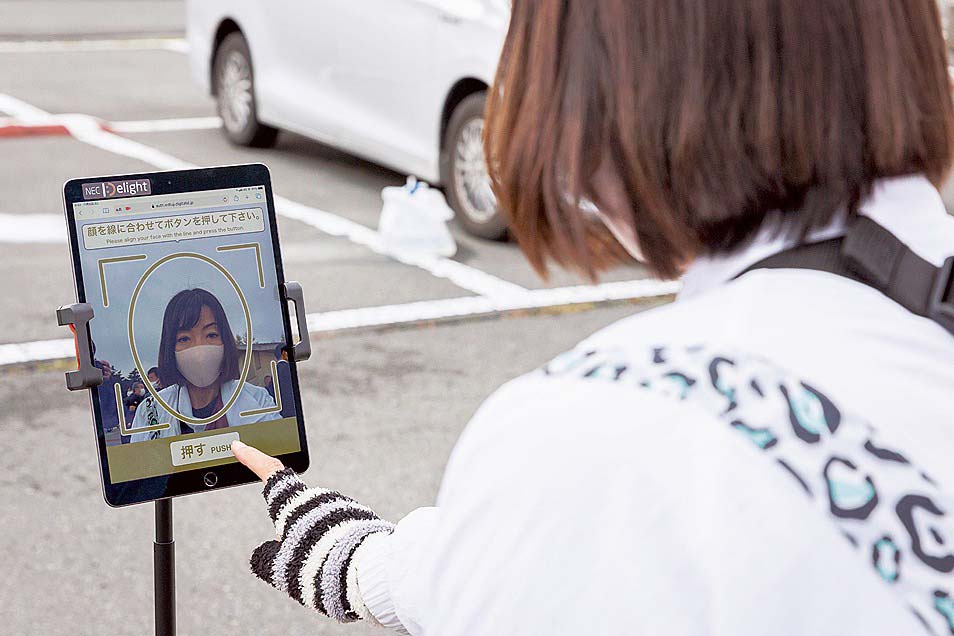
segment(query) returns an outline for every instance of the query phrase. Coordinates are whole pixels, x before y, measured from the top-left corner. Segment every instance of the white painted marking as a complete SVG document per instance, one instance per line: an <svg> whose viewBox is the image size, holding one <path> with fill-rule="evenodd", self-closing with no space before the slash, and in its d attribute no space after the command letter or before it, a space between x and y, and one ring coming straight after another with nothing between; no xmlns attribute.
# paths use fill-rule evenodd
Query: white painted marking
<svg viewBox="0 0 954 636"><path fill-rule="evenodd" d="M309 332L316 334L388 326L410 325L432 321L572 305L619 301L649 299L677 293L680 287L679 282L663 282L649 279L609 283L593 286L581 286L550 289L529 290L520 296L502 300L476 296L437 300L308 314L307 322ZM0 366L31 363L72 358L75 354L72 338L0 345Z"/></svg>
<svg viewBox="0 0 954 636"><path fill-rule="evenodd" d="M508 297L525 293L525 288L450 259L385 248L379 234L375 230L337 215L276 196L276 208L280 215L298 220L329 234L346 238L377 253L388 256L402 263L419 267L439 278L444 278L469 291L494 298ZM146 145L102 129L98 119L85 115L60 115L55 118L57 123L66 126L73 137L80 141L107 151L139 160L163 170L188 169L196 166ZM21 119L27 113L42 114L49 119L52 115L11 97L6 112ZM0 111L4 103L0 98Z"/></svg>
<svg viewBox="0 0 954 636"><path fill-rule="evenodd" d="M110 152L135 159L151 165L161 170L178 170L198 167L151 147L104 130L100 127L100 121L95 118L85 115L59 115L56 122L68 128L72 136L79 141Z"/></svg>
<svg viewBox="0 0 954 636"><path fill-rule="evenodd" d="M377 253L388 256L404 264L420 267L437 277L446 279L458 286L481 295L493 298L503 298L525 294L527 289L453 260L414 252L386 248L378 232L365 226L336 215L291 201L276 195L275 200L278 213L287 218L291 218L312 226L329 235L347 238L354 243L364 246Z"/></svg>
<svg viewBox="0 0 954 636"><path fill-rule="evenodd" d="M72 339L59 339L55 340L38 341L22 343L16 343L0 345L0 366L71 358L75 356L75 347Z"/></svg>
<svg viewBox="0 0 954 636"><path fill-rule="evenodd" d="M188 50L188 43L182 38L133 38L128 39L53 40L49 41L40 40L10 41L0 42L0 53L44 53L67 52L93 52L116 51L145 50L163 50L186 54Z"/></svg>
<svg viewBox="0 0 954 636"><path fill-rule="evenodd" d="M675 294L680 288L679 282L665 282L653 280L635 280L590 286L579 286L549 289L529 290L520 296L506 299L495 299L477 296L415 302L403 304L335 311L308 315L309 333L318 333L416 323L438 320L562 306L617 301L646 299Z"/></svg>
<svg viewBox="0 0 954 636"><path fill-rule="evenodd" d="M161 132L218 129L222 124L220 117L195 117L152 120L109 122L100 122L111 131L120 134L131 134ZM51 125L64 124L61 118L69 116L53 115L49 114L44 111L34 112L26 119L18 117L0 117L0 128L11 126ZM17 105L7 104L11 110L21 110Z"/></svg>
<svg viewBox="0 0 954 636"><path fill-rule="evenodd" d="M67 234L64 215L54 214L8 214L0 213L0 242L7 243L67 243Z"/></svg>
<svg viewBox="0 0 954 636"><path fill-rule="evenodd" d="M52 123L53 116L49 113L23 101L6 94L0 93L0 111L11 116L22 124L47 124Z"/></svg>
<svg viewBox="0 0 954 636"><path fill-rule="evenodd" d="M164 43L163 48L169 51L183 54L187 54L189 51L189 46L187 41L183 39L170 39Z"/></svg>
<svg viewBox="0 0 954 636"><path fill-rule="evenodd" d="M132 134L158 132L218 129L223 124L220 117L196 117L192 118L165 119L153 120L110 122L107 127L114 132L121 134ZM2 120L0 120L0 126L2 126Z"/></svg>

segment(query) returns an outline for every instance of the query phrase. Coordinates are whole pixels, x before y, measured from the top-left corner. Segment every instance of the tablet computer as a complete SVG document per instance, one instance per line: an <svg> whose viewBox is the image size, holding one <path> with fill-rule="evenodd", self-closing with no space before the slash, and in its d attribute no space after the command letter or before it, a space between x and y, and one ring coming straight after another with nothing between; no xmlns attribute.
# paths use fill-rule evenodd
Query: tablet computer
<svg viewBox="0 0 954 636"><path fill-rule="evenodd" d="M75 179L64 184L64 198L77 298L93 307L89 336L94 365L102 369L104 382L90 391L105 500L114 507L253 482L255 476L236 461L229 447L238 438L301 472L307 468L308 456L279 244L269 172L263 164Z"/></svg>

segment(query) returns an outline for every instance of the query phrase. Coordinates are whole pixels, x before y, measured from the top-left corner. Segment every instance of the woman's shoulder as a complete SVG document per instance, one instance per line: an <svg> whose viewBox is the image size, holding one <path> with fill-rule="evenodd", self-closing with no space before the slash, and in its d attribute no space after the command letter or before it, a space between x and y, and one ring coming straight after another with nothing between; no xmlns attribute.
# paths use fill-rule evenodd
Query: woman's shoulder
<svg viewBox="0 0 954 636"><path fill-rule="evenodd" d="M157 395L164 403L174 405L176 393L179 389L178 385L171 385L157 391L147 389L147 394L138 405L134 416L133 427L138 427L148 420L150 412L155 416L166 412L156 399Z"/></svg>
<svg viewBox="0 0 954 636"><path fill-rule="evenodd" d="M506 457L533 456L538 453L575 458L577 466L605 460L607 455L595 449L644 444L648 436L657 444L673 449L681 447L679 426L680 422L709 423L710 430L719 430L717 413L707 411L685 398L687 386L702 384L706 369L696 363L689 369L674 357L666 357L666 364L653 364L659 358L653 348L637 351L610 346L604 349L579 347L560 355L537 369L504 384L486 399L468 424L455 449L455 463L506 462Z"/></svg>
<svg viewBox="0 0 954 636"><path fill-rule="evenodd" d="M700 423L718 424L729 413L731 427L749 434L755 444L771 444L772 435L756 426L743 426L747 412L753 413L753 422L766 410L777 415L778 420L787 423L800 405L809 404L812 416L824 419L839 417L831 399L764 358L730 346L688 345L676 341L636 347L616 338L601 341L587 340L531 372L503 385L486 400L475 415L463 438L508 439L508 443L526 434L531 441L563 436L584 435L590 439L628 438L637 443L647 435L660 444L681 434L678 427L691 423L689 429L696 432ZM721 436L724 426L711 426ZM808 426L825 425L814 421Z"/></svg>
<svg viewBox="0 0 954 636"><path fill-rule="evenodd" d="M241 393L247 396L250 396L259 399L265 396L270 396L266 389L247 381L242 384ZM227 382L225 393L230 394L234 392L235 388L239 383L238 379Z"/></svg>
<svg viewBox="0 0 954 636"><path fill-rule="evenodd" d="M178 392L179 388L179 384L175 384L164 387L157 392L160 397L166 398L174 395Z"/></svg>
<svg viewBox="0 0 954 636"><path fill-rule="evenodd" d="M156 403L156 395L162 400L168 403L175 398L176 395L179 390L179 385L174 384L162 388L157 391L154 389L147 389L147 393L144 398L142 403Z"/></svg>
<svg viewBox="0 0 954 636"><path fill-rule="evenodd" d="M158 391L153 388L148 389L141 403L154 403L156 396L167 402L175 397L176 394L179 389L178 385L173 384L158 390Z"/></svg>
<svg viewBox="0 0 954 636"><path fill-rule="evenodd" d="M659 380L659 390L649 390L636 377L643 374L633 366L634 375L626 377L625 361L608 351L587 355L586 351L567 354L540 368L503 385L484 402L462 433L447 466L438 504L469 497L476 489L493 491L490 500L510 489L538 493L544 488L549 494L535 501L534 507L544 500L556 506L560 491L585 489L599 492L609 484L634 484L653 479L653 472L686 462L705 462L707 458L696 458L697 453L718 448L713 457L731 457L735 463L743 460L737 439L726 436L716 414L678 397L680 386L678 379Z"/></svg>

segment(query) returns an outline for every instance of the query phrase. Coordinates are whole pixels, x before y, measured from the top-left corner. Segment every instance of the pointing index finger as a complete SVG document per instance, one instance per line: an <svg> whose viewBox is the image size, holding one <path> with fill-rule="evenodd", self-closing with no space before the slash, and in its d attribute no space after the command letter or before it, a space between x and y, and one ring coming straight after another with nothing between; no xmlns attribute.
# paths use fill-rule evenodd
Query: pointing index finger
<svg viewBox="0 0 954 636"><path fill-rule="evenodd" d="M275 473L281 471L284 467L283 463L279 460L263 453L257 449L238 440L234 440L231 445L231 449L237 460L251 470L260 479L264 482Z"/></svg>

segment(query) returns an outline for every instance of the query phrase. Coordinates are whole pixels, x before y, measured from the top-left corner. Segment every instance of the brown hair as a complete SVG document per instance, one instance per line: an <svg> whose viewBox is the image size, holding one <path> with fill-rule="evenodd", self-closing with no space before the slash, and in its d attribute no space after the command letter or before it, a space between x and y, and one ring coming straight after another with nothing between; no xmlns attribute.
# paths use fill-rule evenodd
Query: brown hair
<svg viewBox="0 0 954 636"><path fill-rule="evenodd" d="M944 44L936 0L514 0L510 26L488 107L486 140L488 164L498 201L530 263L545 276L548 259L592 276L621 260L621 250L583 202L587 200L634 228L648 267L662 277L677 277L687 261L700 254L731 250L750 238L772 209L797 214L796 230L802 234L827 223L843 208L852 216L876 178L923 172L938 186L950 168L954 138L954 117Z"/></svg>
<svg viewBox="0 0 954 636"><path fill-rule="evenodd" d="M203 305L207 306L211 311L216 321L221 342L224 348L222 365L219 378L223 381L239 379L239 358L237 345L226 314L222 305L215 295L201 288L181 290L167 304L163 318L158 357L158 366L160 381L163 386L183 385L187 382L179 370L175 355L175 345L178 332L191 329L198 323Z"/></svg>

